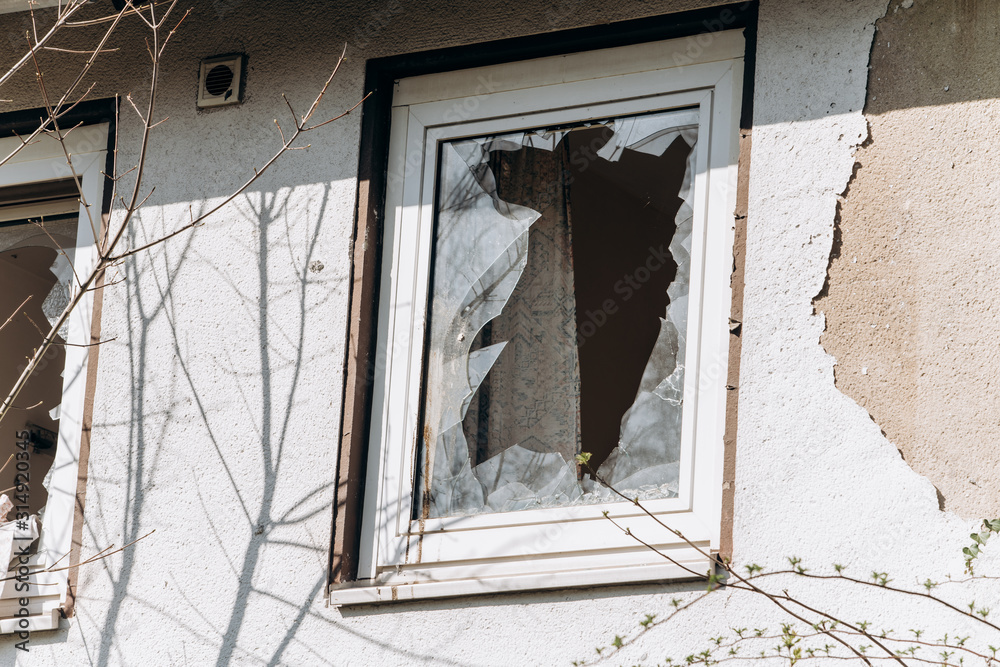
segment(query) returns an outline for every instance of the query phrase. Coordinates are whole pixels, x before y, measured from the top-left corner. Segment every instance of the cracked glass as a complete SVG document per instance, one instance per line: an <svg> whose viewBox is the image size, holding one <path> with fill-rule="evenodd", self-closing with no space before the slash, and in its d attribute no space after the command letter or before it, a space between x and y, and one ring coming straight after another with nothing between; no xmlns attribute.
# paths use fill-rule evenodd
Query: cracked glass
<svg viewBox="0 0 1000 667"><path fill-rule="evenodd" d="M69 303L74 277L68 254L76 245L78 215L74 213L30 219L0 221L0 311L7 323L0 331L0 377L5 387L13 386L34 351ZM10 554L15 537L14 500L19 502L19 511L27 510L29 534L33 542L39 535L39 525L43 520L57 445L65 370L67 325L62 326L54 345L50 348L19 396L10 420L12 428L0 452L4 461L18 453L21 459L26 451L30 454L30 473L21 473L12 459L0 473L0 558ZM78 208L78 200L68 200L63 207L69 209ZM6 212L0 207L0 217Z"/></svg>
<svg viewBox="0 0 1000 667"><path fill-rule="evenodd" d="M578 454L588 452L598 477L628 496L646 499L676 497L678 489L692 222L692 187L699 111L683 109L441 143L440 150L422 416L415 508L416 517L446 517L603 502L617 499L575 461Z"/></svg>

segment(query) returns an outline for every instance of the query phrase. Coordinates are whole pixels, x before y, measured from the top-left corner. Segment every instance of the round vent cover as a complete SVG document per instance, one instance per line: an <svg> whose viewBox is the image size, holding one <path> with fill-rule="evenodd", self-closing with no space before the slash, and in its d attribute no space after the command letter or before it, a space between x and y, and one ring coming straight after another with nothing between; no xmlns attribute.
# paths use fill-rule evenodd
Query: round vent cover
<svg viewBox="0 0 1000 667"><path fill-rule="evenodd" d="M241 54L232 54L211 57L202 60L200 65L197 104L199 108L217 107L242 103L243 94L243 81L246 63L246 56ZM0 0L1 4L7 0Z"/></svg>
<svg viewBox="0 0 1000 667"><path fill-rule="evenodd" d="M206 90L210 95L217 96L222 95L228 91L234 78L234 73L229 66L220 64L212 68L207 74L205 81L205 86Z"/></svg>

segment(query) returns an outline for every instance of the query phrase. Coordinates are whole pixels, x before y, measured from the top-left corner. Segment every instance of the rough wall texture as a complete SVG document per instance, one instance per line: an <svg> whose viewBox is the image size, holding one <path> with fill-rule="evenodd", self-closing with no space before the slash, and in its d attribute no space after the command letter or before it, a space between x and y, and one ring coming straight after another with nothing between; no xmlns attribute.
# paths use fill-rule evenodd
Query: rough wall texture
<svg viewBox="0 0 1000 667"><path fill-rule="evenodd" d="M1000 326L997 286L1000 281L1000 229L997 225L1000 163L995 138L1000 116L1000 18L995 3L984 0L951 3L893 0L889 12L879 23L873 48L866 110L871 140L857 153L857 170L840 210L839 238L830 269L828 294L816 304L828 319L822 345L837 359L836 385L863 406L916 471L927 476L939 491L944 508L969 518L1000 515L1000 435L997 331Z"/></svg>
<svg viewBox="0 0 1000 667"><path fill-rule="evenodd" d="M158 529L142 547L83 571L76 617L58 632L33 635L30 656L17 652L9 638L0 639L3 664L557 665L590 657L615 634L629 635L646 613L666 615L672 598L691 599L702 585L656 585L472 598L336 610L323 605L338 424L359 123L354 115L313 139L313 149L295 154L209 225L123 267L129 281L104 295L104 336L118 339L102 348L84 532L84 553ZM886 0L764 0L761 7L747 227L746 276L733 536L734 559L777 567L794 554L818 571L837 561L862 574L874 568L939 577L958 572L970 524L939 510L933 486L907 466L861 407L834 387L834 361L818 343L825 324L811 304L826 279L838 200L852 174L857 146L868 136L862 109L874 23L886 10ZM277 144L270 120L284 111L278 94L285 90L299 109L310 99L345 40L354 54L327 101L328 109L340 109L361 97L364 58L643 16L692 7L700 2L509 2L497 4L450 0L421 3L240 2L206 2L172 44L160 111L171 119L156 134L150 182L159 185L136 231L144 237L225 193ZM646 634L610 664L653 664L700 649L731 626L774 627L784 618L768 603L737 594L718 594L672 624ZM248 100L240 107L199 114L194 107L195 78L201 57L241 50L249 53ZM937 611L853 591L849 596L822 586L801 593L847 615L898 628L935 626ZM144 47L135 32L125 32L115 44L124 50L97 69L98 96L142 88ZM3 93L24 108L38 105L30 75ZM137 125L125 120L120 139L123 164L134 158ZM19 17L0 17L0 40L21 30Z"/></svg>

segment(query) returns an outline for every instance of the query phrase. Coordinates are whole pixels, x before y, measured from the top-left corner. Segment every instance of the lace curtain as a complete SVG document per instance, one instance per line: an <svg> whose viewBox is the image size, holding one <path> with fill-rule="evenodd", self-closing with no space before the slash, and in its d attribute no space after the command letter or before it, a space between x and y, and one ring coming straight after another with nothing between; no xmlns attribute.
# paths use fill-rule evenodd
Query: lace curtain
<svg viewBox="0 0 1000 667"><path fill-rule="evenodd" d="M581 450L579 341L574 284L572 217L568 172L568 130L520 133L445 143L442 150L431 294L421 469L418 488L425 517L452 516L605 501L610 493L582 475L573 457ZM670 300L632 406L623 414L618 444L598 472L618 488L643 497L669 497L677 494L692 209L690 205L698 112L685 110L605 121L608 136L593 158L615 162L628 150L660 156L680 137L690 148L678 197L682 200L669 250L677 272L667 291Z"/></svg>

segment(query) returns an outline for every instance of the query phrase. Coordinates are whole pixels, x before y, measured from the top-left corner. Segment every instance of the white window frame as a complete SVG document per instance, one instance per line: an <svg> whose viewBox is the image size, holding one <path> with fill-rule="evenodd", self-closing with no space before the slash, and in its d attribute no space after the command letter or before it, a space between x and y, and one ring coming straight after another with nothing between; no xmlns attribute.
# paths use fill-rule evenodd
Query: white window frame
<svg viewBox="0 0 1000 667"><path fill-rule="evenodd" d="M31 4L31 0L0 0L0 14L20 12L25 12L31 9L39 9L59 6L60 4L64 6L67 4L64 0L34 0L34 5Z"/></svg>
<svg viewBox="0 0 1000 667"><path fill-rule="evenodd" d="M334 605L505 591L690 578L713 567L710 559L661 527L632 504L624 502L419 520L410 520L421 397L422 363L440 141L695 106L700 110L693 201L694 223L679 497L644 502L644 506L707 553L720 548L723 448L738 142L745 44L741 30L713 33L697 58L690 58L690 40L669 40L397 80L392 105L372 418L357 581L335 586L330 595ZM614 520L671 557L673 564L627 535L603 516L605 509Z"/></svg>
<svg viewBox="0 0 1000 667"><path fill-rule="evenodd" d="M68 345L65 349L65 365L57 444L37 551L28 566L33 571L56 564L69 565L78 482L89 352L89 345L92 330L93 292L87 292L68 318ZM59 142L48 136L39 136L7 162L0 166L0 188L69 178L76 174L80 179L83 196L79 204L76 245L67 252L78 276L88 276L96 266L98 255L94 233L101 225L109 126L104 123L78 127L64 140L71 157L72 170ZM69 569L30 575L28 591L18 591L16 580L4 581L0 590L0 633L58 629L60 611L67 602ZM7 157L21 144L21 138L0 138L0 159ZM40 488L42 479L33 475L30 480L30 488ZM25 206L27 214L37 215L37 207ZM20 602L26 596L29 604L23 608ZM27 619L28 627L23 627L22 619ZM28 610L28 616L21 615L24 608Z"/></svg>

